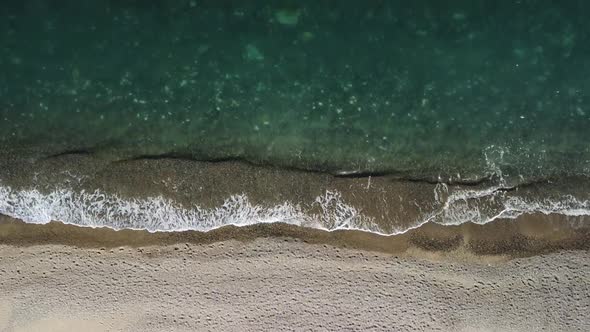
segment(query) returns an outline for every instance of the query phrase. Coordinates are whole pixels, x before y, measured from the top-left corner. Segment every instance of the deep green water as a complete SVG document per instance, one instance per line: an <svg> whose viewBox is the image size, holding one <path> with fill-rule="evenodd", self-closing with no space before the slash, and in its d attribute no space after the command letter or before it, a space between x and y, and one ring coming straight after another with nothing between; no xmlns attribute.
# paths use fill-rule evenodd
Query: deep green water
<svg viewBox="0 0 590 332"><path fill-rule="evenodd" d="M242 159L257 163L333 172L393 173L414 178L472 180L500 174L520 180L590 175L590 1L265 1L79 1L4 1L0 12L0 148L3 155L38 157L70 152L88 152L111 158L170 155L201 160Z"/></svg>

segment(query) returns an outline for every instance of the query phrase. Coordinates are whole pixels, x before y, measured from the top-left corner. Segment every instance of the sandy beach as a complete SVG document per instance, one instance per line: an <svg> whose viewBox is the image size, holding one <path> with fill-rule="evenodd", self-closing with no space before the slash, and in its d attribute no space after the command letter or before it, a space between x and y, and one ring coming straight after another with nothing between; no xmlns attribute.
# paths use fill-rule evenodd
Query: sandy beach
<svg viewBox="0 0 590 332"><path fill-rule="evenodd" d="M445 235L451 238L460 237L459 245L443 247L442 235L420 244L429 230L419 230L405 237L380 237L382 243L355 235L365 247L355 248L352 231L343 234L302 230L284 225L222 230L206 233L154 233L83 228L55 223L47 225L31 225L4 218L0 224L0 331L97 331L306 330L459 331L586 331L590 329L587 313L590 308L590 254L581 238L571 244L570 249L557 248L539 232L537 237L522 237L521 249L536 249L520 257L506 246L489 245L486 250L497 254L479 254L474 252L479 232L488 232L474 225L469 233L466 227L450 228ZM426 242L439 244L428 247Z"/></svg>

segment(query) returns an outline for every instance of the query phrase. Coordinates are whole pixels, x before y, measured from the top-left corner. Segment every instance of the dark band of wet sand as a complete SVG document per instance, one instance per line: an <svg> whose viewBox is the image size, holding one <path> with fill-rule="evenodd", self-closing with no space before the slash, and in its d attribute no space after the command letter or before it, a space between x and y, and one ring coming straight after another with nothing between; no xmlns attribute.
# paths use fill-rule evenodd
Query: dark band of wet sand
<svg viewBox="0 0 590 332"><path fill-rule="evenodd" d="M429 223L400 235L384 236L366 232L345 230L331 232L279 223L269 224L260 224L242 227L228 226L207 232L188 231L178 232L157 232L153 233L141 230L121 230L117 231L107 228L82 227L55 222L43 225L26 223L4 216L0 218L0 244L23 246L58 244L86 248L130 246L134 247L188 244L206 244L230 240L236 240L246 242L261 238L289 238L298 239L311 244L325 244L346 248L400 255L407 254L429 257L433 254L443 257L464 259L473 255L475 261L480 260L474 256L524 257L564 250L590 250L590 227L580 227L586 223L573 223L571 218L553 215L522 216L515 220L501 220L482 225L468 223L457 226L445 226L433 223Z"/></svg>

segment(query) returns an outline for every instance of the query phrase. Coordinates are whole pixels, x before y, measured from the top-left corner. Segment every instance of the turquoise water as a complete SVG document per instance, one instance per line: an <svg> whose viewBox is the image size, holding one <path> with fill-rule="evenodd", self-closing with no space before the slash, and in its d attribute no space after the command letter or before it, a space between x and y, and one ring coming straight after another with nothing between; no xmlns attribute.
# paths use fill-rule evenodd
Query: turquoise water
<svg viewBox="0 0 590 332"><path fill-rule="evenodd" d="M5 1L0 16L0 147L3 155L37 157L83 151L105 158L123 158L169 156L206 160L239 159L261 164L335 173L397 174L401 177L439 181L475 181L500 175L522 181L590 175L590 24L586 16L590 9L588 1L455 1L451 3L439 1L155 1Z"/></svg>

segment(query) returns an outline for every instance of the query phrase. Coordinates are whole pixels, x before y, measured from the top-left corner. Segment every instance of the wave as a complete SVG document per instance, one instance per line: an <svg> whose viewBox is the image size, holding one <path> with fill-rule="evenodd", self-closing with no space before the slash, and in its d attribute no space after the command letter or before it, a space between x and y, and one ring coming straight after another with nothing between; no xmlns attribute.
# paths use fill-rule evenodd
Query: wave
<svg viewBox="0 0 590 332"><path fill-rule="evenodd" d="M499 219L515 219L522 215L531 214L542 214L547 215L556 214L571 217L590 216L590 200L581 199L571 194L560 194L558 198L540 198L516 192L514 187L507 187L500 185L482 189L451 191L446 184L438 184L435 189L435 199L442 205L429 220L446 225L458 225L468 222L483 224Z"/></svg>
<svg viewBox="0 0 590 332"><path fill-rule="evenodd" d="M37 190L14 190L9 187L0 186L0 213L31 223L47 223L51 221L59 221L69 224L94 227L108 227L116 229L142 229L150 231L179 231L188 230L207 231L228 225L243 226L261 223L272 223L279 222L328 230L347 229L363 229L377 232L377 227L372 224L372 218L366 217L359 213L357 209L342 202L340 193L328 191L323 195L316 198L315 204L319 209L319 213L306 213L300 205L287 202L276 206L266 207L252 204L246 195L233 195L226 199L219 207L208 209L197 206L185 208L171 200L160 196L141 199L124 199L117 195L110 195L98 191L77 193L67 189L58 189L48 193L43 193Z"/></svg>
<svg viewBox="0 0 590 332"><path fill-rule="evenodd" d="M525 214L556 214L573 217L590 216L590 202L570 195L562 195L557 199L540 199L518 194L501 186L479 189L457 189L444 184L437 184L431 202L425 202L430 209L425 208L418 220L409 220L404 227L391 228L383 221L363 213L362 209L344 200L342 193L327 190L308 205L291 202L270 206L253 204L246 195L230 195L221 205L208 209L197 205L185 207L168 198L160 196L141 198L124 198L118 195L105 193L98 190L91 192L60 188L45 193L35 189L14 189L8 186L0 186L0 213L30 223L42 224L54 221L89 227L107 227L115 229L140 229L152 232L193 230L205 232L228 225L245 226L262 223L285 223L330 231L341 230L358 230L385 235L397 235L431 222L447 225L458 225L469 222L483 224L499 219L514 219Z"/></svg>

